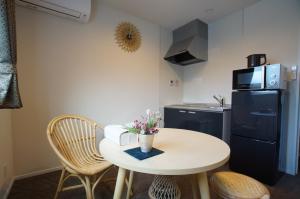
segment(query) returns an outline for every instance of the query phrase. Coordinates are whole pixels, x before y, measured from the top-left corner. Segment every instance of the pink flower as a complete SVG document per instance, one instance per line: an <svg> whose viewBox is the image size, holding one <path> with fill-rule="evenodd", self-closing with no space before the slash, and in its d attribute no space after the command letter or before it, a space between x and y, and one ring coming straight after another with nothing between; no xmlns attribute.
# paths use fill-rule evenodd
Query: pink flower
<svg viewBox="0 0 300 199"><path fill-rule="evenodd" d="M150 109L147 109L146 112L146 117L142 116L142 119L140 120L134 120L131 128L129 127L127 128L129 132L144 134L153 134L158 133L158 125L160 120L160 116L159 112L152 113Z"/></svg>

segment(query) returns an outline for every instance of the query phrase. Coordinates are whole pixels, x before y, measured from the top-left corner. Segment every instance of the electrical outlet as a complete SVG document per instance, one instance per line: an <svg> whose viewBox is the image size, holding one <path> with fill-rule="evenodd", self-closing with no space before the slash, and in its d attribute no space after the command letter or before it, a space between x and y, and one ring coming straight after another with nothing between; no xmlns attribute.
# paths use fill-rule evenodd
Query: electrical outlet
<svg viewBox="0 0 300 199"><path fill-rule="evenodd" d="M297 78L297 66L295 65L293 66L292 66L290 71L289 72L289 80L296 80Z"/></svg>
<svg viewBox="0 0 300 199"><path fill-rule="evenodd" d="M178 87L179 85L179 80L175 79L177 80L170 80L169 82L169 86L174 87Z"/></svg>

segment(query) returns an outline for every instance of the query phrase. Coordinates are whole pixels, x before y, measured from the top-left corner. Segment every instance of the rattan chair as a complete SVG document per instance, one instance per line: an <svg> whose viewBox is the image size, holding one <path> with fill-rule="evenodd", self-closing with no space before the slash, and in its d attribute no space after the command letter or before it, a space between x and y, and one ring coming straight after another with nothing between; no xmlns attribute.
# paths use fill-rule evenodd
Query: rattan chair
<svg viewBox="0 0 300 199"><path fill-rule="evenodd" d="M270 193L266 187L263 184L256 180L248 176L233 172L227 171L223 171L225 172L218 172L212 175L210 182L212 189L220 198L229 199L270 199Z"/></svg>
<svg viewBox="0 0 300 199"><path fill-rule="evenodd" d="M63 115L53 119L49 124L47 130L47 136L51 146L60 160L64 168L63 168L57 190L54 198L56 199L59 192L72 189L83 187L85 188L87 199L94 199L94 190L97 185L105 174L112 168L112 164L104 159L98 152L96 148L96 129L100 127L97 123L85 117L74 115ZM79 178L82 184L63 188L63 184L71 176Z"/></svg>

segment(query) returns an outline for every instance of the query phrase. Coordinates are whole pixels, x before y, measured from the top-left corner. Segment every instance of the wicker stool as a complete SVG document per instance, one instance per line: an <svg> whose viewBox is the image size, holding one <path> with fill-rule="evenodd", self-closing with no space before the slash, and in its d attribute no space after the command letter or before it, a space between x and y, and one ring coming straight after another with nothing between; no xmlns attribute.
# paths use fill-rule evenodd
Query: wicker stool
<svg viewBox="0 0 300 199"><path fill-rule="evenodd" d="M168 176L158 175L160 176L155 176L153 181L149 189L148 194L151 199L180 199L181 195L181 193L177 184L172 176Z"/></svg>
<svg viewBox="0 0 300 199"><path fill-rule="evenodd" d="M268 199L270 198L270 194L268 190L263 184L252 178L244 175L233 172L218 172L214 174L213 175L210 180L212 188L217 195L222 198L229 199Z"/></svg>

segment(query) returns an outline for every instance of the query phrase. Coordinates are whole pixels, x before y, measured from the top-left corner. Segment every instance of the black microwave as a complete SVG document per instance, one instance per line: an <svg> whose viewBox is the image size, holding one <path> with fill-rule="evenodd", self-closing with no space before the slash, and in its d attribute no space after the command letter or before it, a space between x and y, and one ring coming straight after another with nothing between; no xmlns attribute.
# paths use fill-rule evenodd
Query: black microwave
<svg viewBox="0 0 300 199"><path fill-rule="evenodd" d="M271 64L273 65L268 65L249 68L236 70L233 71L233 75L232 88L234 90L261 90L268 89L272 90L275 89L282 90L286 89L287 85L287 70L283 65L279 64Z"/></svg>

